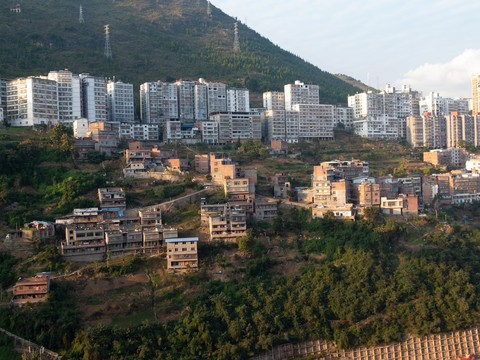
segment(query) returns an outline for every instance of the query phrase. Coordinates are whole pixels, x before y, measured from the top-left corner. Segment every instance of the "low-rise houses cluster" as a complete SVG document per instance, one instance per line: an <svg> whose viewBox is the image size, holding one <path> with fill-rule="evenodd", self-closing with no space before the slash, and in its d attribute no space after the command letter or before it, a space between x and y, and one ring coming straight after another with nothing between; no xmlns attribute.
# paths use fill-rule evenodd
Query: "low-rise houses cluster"
<svg viewBox="0 0 480 360"><path fill-rule="evenodd" d="M322 217L331 212L337 219L354 220L357 212L362 213L366 207L378 207L386 214L414 214L418 213L419 200L421 196L421 177L415 176L408 176L401 179L397 179L390 176L378 177L370 177L369 163L357 160L346 161L335 160L335 161L324 162L314 168L312 176L312 187L304 189L298 191L298 201L309 204L312 208L312 217Z"/></svg>
<svg viewBox="0 0 480 360"><path fill-rule="evenodd" d="M125 194L122 188L105 188L97 190L102 208L75 209L72 214L55 220L58 226L63 226L65 230L65 237L59 244L59 251L62 256L73 261L89 261L102 260L108 255L114 257L130 254L142 254L149 255L168 252L168 269L174 271L178 270L195 269L198 265L196 240L178 238L178 230L163 226L161 206L154 206L138 209L126 210Z"/></svg>
<svg viewBox="0 0 480 360"><path fill-rule="evenodd" d="M159 176L167 171L179 173L183 173L189 169L189 164L188 159L179 158L176 150L162 149L157 146L149 146L142 142L129 142L129 148L124 151L125 165L123 172L125 177L135 177L139 178L148 177L154 177Z"/></svg>
<svg viewBox="0 0 480 360"><path fill-rule="evenodd" d="M197 155L195 163L197 169L204 173L209 172L213 183L223 187L226 200L225 204L207 204L205 200L202 200L201 207L201 219L203 224L208 227L210 240L233 241L241 237L246 235L246 228L247 219L252 218L263 220L276 217L277 213L277 202L262 198L257 198L255 192L255 186L257 183L257 171L254 169L244 169L240 168L229 158L222 154L211 153L207 155Z"/></svg>

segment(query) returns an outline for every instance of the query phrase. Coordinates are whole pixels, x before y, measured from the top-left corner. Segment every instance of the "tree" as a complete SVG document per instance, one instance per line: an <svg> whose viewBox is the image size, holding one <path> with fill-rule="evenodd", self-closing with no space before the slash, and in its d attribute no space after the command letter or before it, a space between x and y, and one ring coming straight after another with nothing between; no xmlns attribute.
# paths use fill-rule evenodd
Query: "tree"
<svg viewBox="0 0 480 360"><path fill-rule="evenodd" d="M373 224L377 224L379 222L380 218L380 209L377 207L368 207L364 209L363 214L365 220Z"/></svg>
<svg viewBox="0 0 480 360"><path fill-rule="evenodd" d="M251 251L256 239L255 238L252 229L247 229L247 232L246 230L247 235L238 239L237 243L239 250L247 252Z"/></svg>

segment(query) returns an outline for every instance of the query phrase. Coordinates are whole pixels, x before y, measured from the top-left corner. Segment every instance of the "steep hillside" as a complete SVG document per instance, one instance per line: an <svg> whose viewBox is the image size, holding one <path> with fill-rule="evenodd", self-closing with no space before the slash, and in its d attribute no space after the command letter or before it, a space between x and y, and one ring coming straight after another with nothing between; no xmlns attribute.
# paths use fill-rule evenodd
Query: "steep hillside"
<svg viewBox="0 0 480 360"><path fill-rule="evenodd" d="M113 76L137 85L145 81L205 78L209 80L222 80L234 86L247 86L252 92L257 93L267 90L281 90L284 84L298 79L320 85L320 97L322 102L345 104L347 95L359 89L283 50L243 24L239 23L239 30L241 53L236 56L233 51L233 27L236 20L211 5L212 16L207 16L207 2L203 0L81 0L18 0L22 8L22 13L10 13L11 1L0 0L0 77L14 77L35 74L44 74L50 70L67 68L75 72L89 72L94 75ZM104 41L103 28L104 24L110 24L113 61L107 61L104 55ZM79 24L79 10L80 2L83 7L85 23Z"/></svg>

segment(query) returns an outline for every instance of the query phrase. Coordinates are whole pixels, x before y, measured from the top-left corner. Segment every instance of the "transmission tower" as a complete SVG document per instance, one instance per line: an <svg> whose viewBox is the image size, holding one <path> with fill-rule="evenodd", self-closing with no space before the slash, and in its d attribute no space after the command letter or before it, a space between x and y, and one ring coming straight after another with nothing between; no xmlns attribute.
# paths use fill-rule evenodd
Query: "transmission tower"
<svg viewBox="0 0 480 360"><path fill-rule="evenodd" d="M109 25L107 24L108 25L104 25L105 33L105 55L107 59L112 59L112 53L110 39L110 34Z"/></svg>
<svg viewBox="0 0 480 360"><path fill-rule="evenodd" d="M238 24L239 23L235 22L234 27L234 52L236 53L240 52L240 47L238 31Z"/></svg>
<svg viewBox="0 0 480 360"><path fill-rule="evenodd" d="M82 5L80 5L79 10L79 23L81 24L85 22L84 18L83 9Z"/></svg>
<svg viewBox="0 0 480 360"><path fill-rule="evenodd" d="M212 16L211 5L209 0L207 0L207 14L210 18Z"/></svg>

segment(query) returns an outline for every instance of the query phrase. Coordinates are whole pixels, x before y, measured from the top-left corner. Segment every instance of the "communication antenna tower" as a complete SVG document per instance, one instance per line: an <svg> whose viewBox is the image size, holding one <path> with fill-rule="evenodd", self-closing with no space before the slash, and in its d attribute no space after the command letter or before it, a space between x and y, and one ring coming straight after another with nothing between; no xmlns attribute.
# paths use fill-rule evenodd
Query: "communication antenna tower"
<svg viewBox="0 0 480 360"><path fill-rule="evenodd" d="M108 25L104 25L105 33L105 55L107 59L112 59L112 53L110 39L110 34L109 25L107 24Z"/></svg>
<svg viewBox="0 0 480 360"><path fill-rule="evenodd" d="M238 31L238 24L239 23L235 22L234 27L234 52L236 53L240 52L240 47Z"/></svg>
<svg viewBox="0 0 480 360"><path fill-rule="evenodd" d="M207 0L207 14L210 18L212 16L211 5L209 0Z"/></svg>
<svg viewBox="0 0 480 360"><path fill-rule="evenodd" d="M79 23L82 24L85 22L84 18L83 9L82 5L80 5L79 10Z"/></svg>

